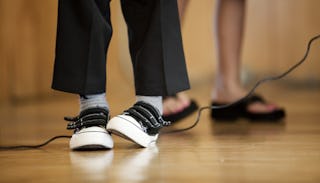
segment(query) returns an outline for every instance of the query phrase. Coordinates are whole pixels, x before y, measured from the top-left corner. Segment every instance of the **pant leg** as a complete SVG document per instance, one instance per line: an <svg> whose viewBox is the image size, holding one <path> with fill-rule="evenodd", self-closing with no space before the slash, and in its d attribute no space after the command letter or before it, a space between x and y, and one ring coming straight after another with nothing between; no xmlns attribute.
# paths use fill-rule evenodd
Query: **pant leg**
<svg viewBox="0 0 320 183"><path fill-rule="evenodd" d="M183 90L189 89L189 84L183 50L178 12L177 4L176 0L121 0L122 10L127 24L128 30L130 52L132 60L135 81L136 95L157 96L162 96L171 95Z"/></svg>
<svg viewBox="0 0 320 183"><path fill-rule="evenodd" d="M110 21L110 15L109 0L59 0L58 15L57 37L56 40L56 53L54 69L54 73L52 87L54 89L72 93L83 94L92 94L104 92L106 84L106 53L112 33L112 29Z"/></svg>

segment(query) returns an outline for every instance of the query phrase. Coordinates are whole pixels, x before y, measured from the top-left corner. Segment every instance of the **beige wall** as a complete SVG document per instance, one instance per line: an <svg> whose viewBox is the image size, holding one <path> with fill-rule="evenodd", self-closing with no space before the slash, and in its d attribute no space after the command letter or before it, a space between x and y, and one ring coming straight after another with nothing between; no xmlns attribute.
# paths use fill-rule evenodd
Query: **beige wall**
<svg viewBox="0 0 320 183"><path fill-rule="evenodd" d="M50 89L54 54L57 8L57 0L0 0L0 78L0 104L28 99L52 97L55 93ZM306 45L310 37L320 33L320 10L320 1L316 0L249 0L247 4L247 14L243 56L245 68L253 73L276 73L282 71L303 57ZM184 47L191 80L195 81L212 76L216 60L215 56L214 41L212 33L213 27L213 12L215 1L211 0L192 0L186 14L186 21L183 28ZM119 63L121 72L125 73L129 70L127 50L125 25L121 16L119 1L114 0L112 4L112 19L115 30L108 57L111 67L118 69ZM315 79L320 80L319 72L320 66L319 41L314 45L307 63L289 77L298 79Z"/></svg>
<svg viewBox="0 0 320 183"><path fill-rule="evenodd" d="M1 25L0 32L0 43L1 63L0 70L1 74L0 85L1 89L0 96L1 102L8 101L17 100L20 98L37 96L47 94L50 89L50 82L51 78L54 52L54 44L56 25L55 26L57 5L56 1L28 0L0 0L0 21Z"/></svg>
<svg viewBox="0 0 320 183"><path fill-rule="evenodd" d="M277 73L287 69L287 68L302 58L305 52L307 44L310 38L320 33L320 13L319 9L320 5L320 1L316 0L275 0L263 1L253 0L248 3L247 27L243 58L247 62L247 66L259 71L266 72ZM297 70L291 76L298 79L307 79L314 78L320 80L319 70L320 72L320 53L320 41L318 41L313 46L307 63Z"/></svg>

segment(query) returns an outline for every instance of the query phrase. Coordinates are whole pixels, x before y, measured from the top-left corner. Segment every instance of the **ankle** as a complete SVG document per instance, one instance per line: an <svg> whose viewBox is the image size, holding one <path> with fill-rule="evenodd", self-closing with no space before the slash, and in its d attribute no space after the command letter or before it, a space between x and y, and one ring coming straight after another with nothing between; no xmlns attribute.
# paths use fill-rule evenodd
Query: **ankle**
<svg viewBox="0 0 320 183"><path fill-rule="evenodd" d="M138 95L137 94L136 99L137 102L142 101L151 105L157 109L162 116L163 112L163 107L162 100L162 96L142 96Z"/></svg>
<svg viewBox="0 0 320 183"><path fill-rule="evenodd" d="M242 87L238 85L225 85L223 86L224 87L220 86L213 88L211 95L211 99L215 101L223 103L224 102L228 102L237 100L246 95L247 91Z"/></svg>
<svg viewBox="0 0 320 183"><path fill-rule="evenodd" d="M107 102L105 93L101 93L99 94L85 95L81 95L79 101L80 99L80 111L83 111L90 108L103 108L107 110L109 109L109 106Z"/></svg>

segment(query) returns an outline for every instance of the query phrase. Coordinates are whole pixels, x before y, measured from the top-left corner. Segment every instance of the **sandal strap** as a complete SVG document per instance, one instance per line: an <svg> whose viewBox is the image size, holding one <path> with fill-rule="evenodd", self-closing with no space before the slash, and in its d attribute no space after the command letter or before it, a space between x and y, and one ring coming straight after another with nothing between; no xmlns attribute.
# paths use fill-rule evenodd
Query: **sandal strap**
<svg viewBox="0 0 320 183"><path fill-rule="evenodd" d="M263 103L264 105L266 103L265 99L261 96L257 94L255 94L251 96L246 100L244 101L246 101L246 105L248 105L252 103L259 102Z"/></svg>

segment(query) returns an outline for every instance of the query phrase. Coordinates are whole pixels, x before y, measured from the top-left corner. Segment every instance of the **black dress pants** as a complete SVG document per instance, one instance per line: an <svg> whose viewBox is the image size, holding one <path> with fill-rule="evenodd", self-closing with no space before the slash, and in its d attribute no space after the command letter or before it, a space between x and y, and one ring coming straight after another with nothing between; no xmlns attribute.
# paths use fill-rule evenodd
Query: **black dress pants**
<svg viewBox="0 0 320 183"><path fill-rule="evenodd" d="M189 89L189 83L186 68L182 44L178 12L176 0L121 0L122 11L128 28L129 46L134 74L136 95L155 96L162 96L171 95L184 90ZM56 54L52 87L54 89L62 91L84 95L89 94L93 94L105 92L106 84L106 56L109 44L112 34L112 28L110 20L110 0L59 0L58 15L58 21L56 45Z"/></svg>

